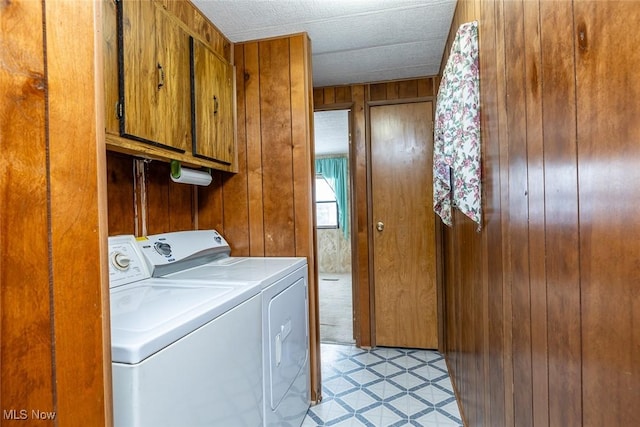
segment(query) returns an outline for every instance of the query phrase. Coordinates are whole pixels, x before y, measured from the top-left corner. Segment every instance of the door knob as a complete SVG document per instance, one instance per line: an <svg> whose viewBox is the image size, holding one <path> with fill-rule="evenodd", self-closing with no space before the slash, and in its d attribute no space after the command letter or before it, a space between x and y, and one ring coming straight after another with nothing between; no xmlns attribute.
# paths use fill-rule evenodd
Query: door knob
<svg viewBox="0 0 640 427"><path fill-rule="evenodd" d="M382 232L384 229L384 223L380 221L378 223L377 221L376 227L377 231Z"/></svg>

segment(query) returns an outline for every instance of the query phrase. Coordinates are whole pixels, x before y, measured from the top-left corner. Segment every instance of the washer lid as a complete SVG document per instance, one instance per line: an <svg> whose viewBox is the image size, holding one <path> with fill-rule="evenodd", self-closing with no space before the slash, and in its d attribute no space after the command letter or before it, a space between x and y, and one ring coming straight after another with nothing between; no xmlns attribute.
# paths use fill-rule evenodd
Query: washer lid
<svg viewBox="0 0 640 427"><path fill-rule="evenodd" d="M129 364L138 363L163 348L171 344L259 292L260 288L256 286L219 285L211 286L172 284L164 280L150 279L112 289L110 294L111 316L112 361Z"/></svg>

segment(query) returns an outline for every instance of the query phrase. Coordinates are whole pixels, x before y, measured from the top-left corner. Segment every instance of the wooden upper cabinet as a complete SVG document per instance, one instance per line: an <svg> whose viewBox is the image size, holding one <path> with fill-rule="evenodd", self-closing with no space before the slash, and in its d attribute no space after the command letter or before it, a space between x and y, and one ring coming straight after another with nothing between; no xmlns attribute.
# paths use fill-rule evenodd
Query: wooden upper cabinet
<svg viewBox="0 0 640 427"><path fill-rule="evenodd" d="M180 152L185 152L190 149L191 142L189 90L189 35L173 20L152 1L120 1L119 15L121 36L119 50L119 90L121 106L120 117L120 132L121 136Z"/></svg>
<svg viewBox="0 0 640 427"><path fill-rule="evenodd" d="M191 38L192 121L193 151L194 156L229 165L233 164L236 159L235 124L235 75L233 65L218 56L205 45L196 39Z"/></svg>
<svg viewBox="0 0 640 427"><path fill-rule="evenodd" d="M105 118L106 145L109 150L161 161L177 160L187 164L237 173L235 91L235 78L234 67L230 62L229 41L203 17L200 11L189 1L146 0L103 1Z"/></svg>

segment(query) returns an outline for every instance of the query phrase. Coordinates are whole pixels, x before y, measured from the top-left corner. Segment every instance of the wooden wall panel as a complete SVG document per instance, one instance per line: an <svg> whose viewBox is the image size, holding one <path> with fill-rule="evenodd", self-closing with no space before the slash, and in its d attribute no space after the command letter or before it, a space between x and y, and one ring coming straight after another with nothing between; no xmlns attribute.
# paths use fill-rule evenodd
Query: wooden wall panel
<svg viewBox="0 0 640 427"><path fill-rule="evenodd" d="M637 184L640 180L640 130L639 113L640 82L636 78L640 64L639 37L633 29L640 18L640 5L636 2L613 2L575 1L576 70L578 131L578 176L580 216L580 264L582 340L582 375L583 425L589 427L604 425L634 426L640 424L640 244L640 225L637 214L640 203L640 190Z"/></svg>
<svg viewBox="0 0 640 427"><path fill-rule="evenodd" d="M375 83L368 85L369 91L369 101L373 102L378 101L386 101L430 97L435 93L433 89L435 83L433 78L429 78L403 80L379 83Z"/></svg>
<svg viewBox="0 0 640 427"><path fill-rule="evenodd" d="M170 177L170 164L158 161L144 162L144 176L146 188L146 226L147 234L155 234L173 231L181 231L195 229L194 219L195 215L195 208L194 192L197 187L173 182Z"/></svg>
<svg viewBox="0 0 640 427"><path fill-rule="evenodd" d="M545 225L544 150L542 102L544 94L542 92L542 67L540 35L540 21L546 25L547 21L540 18L540 4L536 2L523 2L523 42L525 48L524 81L530 89L526 94L526 101L527 167L529 267L531 318L531 347L536 350L531 353L532 399L532 414L534 425L538 427L549 426L549 397L547 391L549 387L548 366L548 336L546 268L545 248L546 244Z"/></svg>
<svg viewBox="0 0 640 427"><path fill-rule="evenodd" d="M446 356L467 426L636 426L640 421L640 408L632 402L640 401L640 334L631 325L638 323L640 246L632 237L640 232L626 207L638 205L640 191L625 184L640 179L629 165L640 157L637 98L640 94L640 85L632 77L640 63L635 45L640 39L632 30L640 16L640 7L634 2L548 2L460 0L450 35L460 23L477 18L480 23L480 60L482 117L484 221L480 245L468 229L468 220L457 214L455 227L446 229L443 237L446 338Z"/></svg>
<svg viewBox="0 0 640 427"><path fill-rule="evenodd" d="M80 9L71 1L55 2L16 2L4 4L0 18L2 28L11 28L0 40L0 92L2 96L0 111L1 156L0 196L0 361L2 425L41 425L46 426L111 425L110 347L106 298L108 283L106 264L106 171L101 70L102 40L95 40L101 25L97 2Z"/></svg>
<svg viewBox="0 0 640 427"><path fill-rule="evenodd" d="M313 98L314 108L323 108L323 106L332 106L344 104L348 106L352 103L353 99L358 96L352 93L354 87L350 86L340 86L336 87L313 88Z"/></svg>
<svg viewBox="0 0 640 427"><path fill-rule="evenodd" d="M509 61L509 65L506 69L506 91L509 95L506 123L509 130L508 153L509 158L508 169L508 194L513 195L509 199L507 214L508 228L507 238L510 249L510 276L513 316L512 330L513 370L513 391L515 414L515 426L529 427L533 425L531 390L533 381L531 366L531 302L529 276L529 247L521 242L528 242L528 201L527 128L526 112L527 88L525 70L525 49L523 13L523 2L504 2L504 33L509 35L505 40L505 54Z"/></svg>
<svg viewBox="0 0 640 427"><path fill-rule="evenodd" d="M549 5L541 3L542 80L544 85L543 97L544 173L545 201L546 264L548 336L549 384L549 425L582 425L581 375L580 287L578 203L575 85L574 47L572 5L568 3Z"/></svg>
<svg viewBox="0 0 640 427"><path fill-rule="evenodd" d="M248 107L245 101L245 84L238 84L236 89L237 121L238 122L236 139L237 141L238 173L231 175L219 173L219 179L224 181L219 185L224 192L224 198L228 203L219 203L223 210L220 223L224 228L224 235L232 246L232 255L237 256L248 256L250 252L249 212L247 206L249 194L248 185L247 140L246 114ZM244 49L235 49L236 81L244 83ZM199 217L209 216L204 208L202 194L205 193L201 190L199 200ZM239 210L238 206L245 206ZM203 217L199 223L202 224ZM222 197L222 191L219 196Z"/></svg>
<svg viewBox="0 0 640 427"><path fill-rule="evenodd" d="M321 90L323 102L327 104L332 104L336 103L336 90L333 88L325 88Z"/></svg>
<svg viewBox="0 0 640 427"><path fill-rule="evenodd" d="M224 208L222 191L224 182L231 177L226 172L218 171L212 171L212 182L208 187L197 187L197 196L196 207L193 212L196 217L193 223L194 229L207 230L212 229L220 231L224 230ZM237 242L230 242L232 252L235 250Z"/></svg>
<svg viewBox="0 0 640 427"><path fill-rule="evenodd" d="M108 209L109 231L110 235L129 234L136 234L136 216L135 212L136 194L134 187L134 159L129 156L112 152L107 152L107 180L109 184L108 191Z"/></svg>
<svg viewBox="0 0 640 427"><path fill-rule="evenodd" d="M263 210L262 167L262 157L261 134L262 122L260 96L259 43L249 43L238 48L244 48L244 70L243 74L246 110L245 115L248 180L247 184L249 193L248 200L249 232L250 253L254 256L265 256L264 214Z"/></svg>
<svg viewBox="0 0 640 427"><path fill-rule="evenodd" d="M338 103L345 102L349 102L352 98L352 90L351 86L344 86L340 87L336 87L335 90L335 102Z"/></svg>
<svg viewBox="0 0 640 427"><path fill-rule="evenodd" d="M144 199L145 207L140 213L145 225L142 229L144 234L153 234L162 233L170 231L179 231L171 229L169 186L169 165L161 162L150 162L142 165L144 185ZM185 214L191 214L191 209L185 209L182 205L179 210Z"/></svg>
<svg viewBox="0 0 640 427"><path fill-rule="evenodd" d="M315 252L314 231L314 221L309 219L309 213L315 214L314 197L313 193L315 178L314 140L312 136L312 123L309 119L313 113L312 104L312 83L311 70L308 52L310 52L309 41L306 37L299 37L290 39L290 58L291 76L305 76L291 81L291 127L294 204L294 220L296 224L303 224L306 229L304 233L295 232L295 242L296 252L305 255Z"/></svg>
<svg viewBox="0 0 640 427"><path fill-rule="evenodd" d="M263 186L265 254L272 256L289 254L295 240L294 221L293 159L292 154L291 83L289 79L289 39L275 39L259 43L259 51L261 116L262 182Z"/></svg>
<svg viewBox="0 0 640 427"><path fill-rule="evenodd" d="M500 185L501 226L499 235L497 227L493 230L497 235L492 237L502 242L502 258L501 263L502 269L501 284L503 289L502 312L502 318L504 346L503 358L504 362L504 425L509 426L514 426L514 376L512 331L513 327L513 313L511 279L511 260L510 245L511 241L507 238L509 227L508 207L510 198L508 173L505 172L509 163L509 131L507 117L508 106L506 69L507 64L504 10L504 2L491 2L482 3L481 23L487 21L486 31L495 31L496 41L496 51L495 62L497 115L484 115L481 119L482 130L487 122L495 122L498 129L497 139L488 139L483 137L483 152L494 149L500 153L500 169L490 177L497 181L490 180L488 184L483 178L483 186ZM480 58L484 57L483 27L480 27ZM490 96L485 88L481 89L481 110L485 95ZM495 257L494 248L488 247L486 257ZM497 210L493 205L482 209L490 211ZM483 72L482 67L480 73L482 80L488 72ZM492 57L485 64L491 68ZM491 283L489 287L499 285Z"/></svg>
<svg viewBox="0 0 640 427"><path fill-rule="evenodd" d="M457 248L456 270L455 278L461 295L467 296L468 300L461 300L457 308L459 332L460 333L458 363L460 370L459 392L461 396L482 396L484 387L483 362L484 347L483 335L475 333L474 328L466 327L469 325L482 324L482 304L474 303L482 300L482 287L481 260L482 252L479 250L482 242L482 236L476 232L477 226L466 218L459 212L455 212L454 221L459 225L455 235L462 242ZM483 425L484 414L483 405L468 405L468 409L465 413L465 420L471 425ZM465 403L464 397L462 403Z"/></svg>
<svg viewBox="0 0 640 427"><path fill-rule="evenodd" d="M0 95L1 99L0 132L1 165L0 184L0 350L1 401L3 410L40 408L45 411L55 411L52 391L54 387L51 330L51 287L49 277L49 234L47 194L48 180L46 152L47 148L45 87L47 83L44 68L42 19L44 5L38 1L4 6L0 19L1 28L13 28L0 37L0 56L2 64L12 64L12 67L0 67ZM2 425L24 424L21 420L13 421L4 419Z"/></svg>
<svg viewBox="0 0 640 427"><path fill-rule="evenodd" d="M53 362L55 383L56 425L73 425L79 422L94 425L110 425L111 385L111 349L108 317L102 314L109 308L105 301L109 293L106 241L107 222L103 210L106 206L106 168L102 95L102 69L100 60L102 56L101 21L99 17L101 5L98 1L80 9L73 0L61 2L46 2L46 40L47 76L50 231L50 248L53 314L52 325L54 347Z"/></svg>
<svg viewBox="0 0 640 427"><path fill-rule="evenodd" d="M510 303L504 301L504 276L502 228L503 224L501 212L502 196L508 192L502 190L502 186L508 184L501 179L501 161L500 140L500 130L496 120L486 120L490 117L496 117L502 99L498 93L499 82L497 72L499 66L496 60L500 48L495 26L496 16L495 4L487 2L482 5L482 48L483 54L480 58L480 68L485 71L482 77L482 108L481 112L482 134L483 141L495 141L484 145L482 153L483 159L483 196L489 209L484 209L483 257L483 307L486 303L486 317L480 324L484 326L482 333L485 338L486 351L484 356L486 382L482 396L492 396L492 399L484 397L485 426L505 427L505 410L507 394L512 399L512 387L506 385L505 370L510 372L504 354L508 353L505 335L512 335L504 330L510 330L510 323L506 324L503 314L505 307L511 307Z"/></svg>

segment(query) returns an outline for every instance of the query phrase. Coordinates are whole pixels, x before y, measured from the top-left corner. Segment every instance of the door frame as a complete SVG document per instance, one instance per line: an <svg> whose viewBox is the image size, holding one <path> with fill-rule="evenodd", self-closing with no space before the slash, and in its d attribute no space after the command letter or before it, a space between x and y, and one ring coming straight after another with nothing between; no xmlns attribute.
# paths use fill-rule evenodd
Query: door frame
<svg viewBox="0 0 640 427"><path fill-rule="evenodd" d="M354 148L352 143L353 139L354 124L353 113L354 103L345 103L343 104L335 104L330 107L324 108L314 108L314 113L325 111L337 111L348 110L348 127L349 135L348 158L348 187L349 201L350 207L349 211L350 217L351 270L352 296L352 305L353 323L352 321L353 337L357 347L361 347L361 336L360 331L361 313L358 295L359 285L357 270L355 267L357 264L357 252L358 248L356 230L357 232L357 216L354 202L355 174L353 174L355 158ZM315 250L317 251L317 241ZM315 152L314 154L314 163L315 161ZM319 298L318 294L315 298Z"/></svg>
<svg viewBox="0 0 640 427"><path fill-rule="evenodd" d="M353 84L345 87L334 87L314 88L314 111L351 109L351 135L350 158L351 177L352 259L354 263L352 270L355 298L353 302L355 307L355 314L358 324L355 332L356 346L363 348L375 347L375 337L371 327L371 311L372 303L371 298L373 287L371 282L372 266L370 252L370 239L373 227L370 204L370 150L369 107L377 105L431 101L435 109L437 86L438 80L434 77L427 77L426 87L416 92L424 95L414 96L400 90L403 82ZM436 273L439 352L443 352L445 344L443 298L443 224L436 218ZM386 87L384 94L380 92L380 87Z"/></svg>

